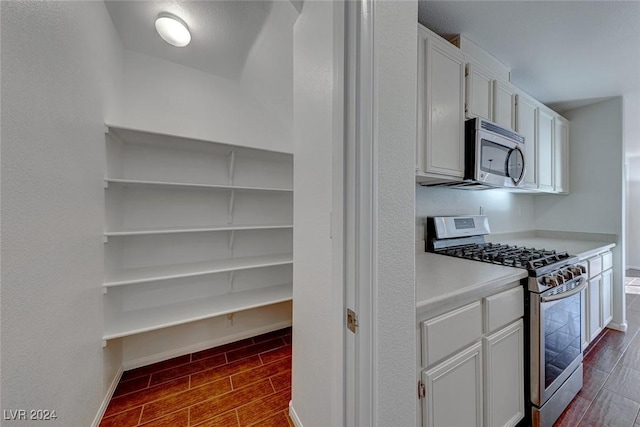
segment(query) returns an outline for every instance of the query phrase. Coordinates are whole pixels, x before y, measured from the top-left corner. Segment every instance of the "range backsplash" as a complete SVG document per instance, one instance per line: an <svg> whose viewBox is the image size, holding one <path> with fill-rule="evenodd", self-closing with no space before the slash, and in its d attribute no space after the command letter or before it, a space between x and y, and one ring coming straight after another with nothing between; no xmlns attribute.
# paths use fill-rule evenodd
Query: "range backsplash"
<svg viewBox="0 0 640 427"><path fill-rule="evenodd" d="M448 215L478 215L482 206L483 214L487 215L492 233L500 233L524 231L534 229L534 196L529 194L512 193L502 189L475 191L470 191L439 187L424 187L416 185L416 238L418 250L424 251L424 245L419 243L424 240L424 229L427 216Z"/></svg>

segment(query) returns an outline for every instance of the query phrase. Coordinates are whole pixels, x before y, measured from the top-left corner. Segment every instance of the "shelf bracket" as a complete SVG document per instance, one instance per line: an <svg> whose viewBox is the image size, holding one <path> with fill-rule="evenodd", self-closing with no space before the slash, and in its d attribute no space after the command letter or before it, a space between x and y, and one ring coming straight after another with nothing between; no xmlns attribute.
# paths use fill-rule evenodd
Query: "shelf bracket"
<svg viewBox="0 0 640 427"><path fill-rule="evenodd" d="M107 346L107 340L104 340L103 338L102 343L102 348L106 348Z"/></svg>
<svg viewBox="0 0 640 427"><path fill-rule="evenodd" d="M229 274L229 293L232 293L233 291L234 273L234 271L230 271Z"/></svg>
<svg viewBox="0 0 640 427"><path fill-rule="evenodd" d="M234 202L235 196L235 190L231 190L230 194L228 212L228 222L230 225L233 221Z"/></svg>
<svg viewBox="0 0 640 427"><path fill-rule="evenodd" d="M107 294L108 290L108 287L103 287L102 292L103 294Z"/></svg>
<svg viewBox="0 0 640 427"><path fill-rule="evenodd" d="M108 243L108 237L107 235L103 235L103 243Z"/></svg>
<svg viewBox="0 0 640 427"><path fill-rule="evenodd" d="M109 187L109 182L105 179L103 182L103 187L104 189L108 189Z"/></svg>
<svg viewBox="0 0 640 427"><path fill-rule="evenodd" d="M233 184L234 171L235 163L235 150L232 150L229 156L229 167L228 180L228 184L231 185Z"/></svg>
<svg viewBox="0 0 640 427"><path fill-rule="evenodd" d="M235 232L234 230L230 230L229 235L228 249L232 251L233 249L234 244Z"/></svg>

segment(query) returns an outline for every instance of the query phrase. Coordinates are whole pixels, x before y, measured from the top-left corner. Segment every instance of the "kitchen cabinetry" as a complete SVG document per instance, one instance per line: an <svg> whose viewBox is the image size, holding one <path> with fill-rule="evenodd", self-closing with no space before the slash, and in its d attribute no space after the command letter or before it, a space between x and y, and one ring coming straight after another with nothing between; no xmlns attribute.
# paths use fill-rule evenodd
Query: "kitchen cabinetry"
<svg viewBox="0 0 640 427"><path fill-rule="evenodd" d="M513 98L514 92L510 83L501 81L493 76L491 72L472 62L469 62L466 67L466 99L465 114L467 118L480 117L493 122L510 129L514 128L513 118L514 114Z"/></svg>
<svg viewBox="0 0 640 427"><path fill-rule="evenodd" d="M554 166L553 179L553 189L555 193L569 193L569 160L569 121L558 115L554 115L554 143L553 162Z"/></svg>
<svg viewBox="0 0 640 427"><path fill-rule="evenodd" d="M537 108L536 101L532 98L519 92L515 97L515 130L520 134L525 137L525 165L526 163L524 182L524 188L533 190L537 189L538 184L537 161Z"/></svg>
<svg viewBox="0 0 640 427"><path fill-rule="evenodd" d="M104 339L111 339L223 315L292 300L292 155L130 129L108 125L106 136L107 168L105 182L105 271L104 286L105 324Z"/></svg>
<svg viewBox="0 0 640 427"><path fill-rule="evenodd" d="M511 129L515 129L514 116L515 118L514 99L515 93L511 84L494 78L493 83L493 112L492 121L504 127Z"/></svg>
<svg viewBox="0 0 640 427"><path fill-rule="evenodd" d="M524 342L523 331L524 289L518 281L511 288L429 319L420 322L421 335L418 340L422 354L422 365L419 388L422 392L422 426L515 426L524 416Z"/></svg>
<svg viewBox="0 0 640 427"><path fill-rule="evenodd" d="M460 180L464 177L464 102L465 92L464 79L465 67L463 55L453 46L434 33L419 25L418 30L418 114L416 182L432 183Z"/></svg>
<svg viewBox="0 0 640 427"><path fill-rule="evenodd" d="M554 131L554 112L540 105L537 109L537 165L538 187L539 191L552 192L554 189L553 147Z"/></svg>
<svg viewBox="0 0 640 427"><path fill-rule="evenodd" d="M583 343L584 348L612 321L612 251L607 251L587 259L583 264L587 266L588 284L586 292L582 295L586 297L584 304L586 309L584 325L584 334L587 339Z"/></svg>
<svg viewBox="0 0 640 427"><path fill-rule="evenodd" d="M492 122L493 112L493 79L489 71L473 63L467 63L465 77L466 85L466 99L465 114L467 118L480 117Z"/></svg>

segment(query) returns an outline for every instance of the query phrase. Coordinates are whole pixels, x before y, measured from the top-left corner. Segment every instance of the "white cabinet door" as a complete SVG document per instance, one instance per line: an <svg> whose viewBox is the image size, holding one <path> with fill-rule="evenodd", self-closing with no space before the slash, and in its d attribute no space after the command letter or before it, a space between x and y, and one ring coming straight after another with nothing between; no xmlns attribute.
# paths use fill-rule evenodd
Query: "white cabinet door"
<svg viewBox="0 0 640 427"><path fill-rule="evenodd" d="M581 292L582 303L581 308L581 330L582 342L581 346L583 351L585 350L588 345L590 341L590 337L588 333L589 317L588 319L589 308L589 289L588 287Z"/></svg>
<svg viewBox="0 0 640 427"><path fill-rule="evenodd" d="M515 113L516 121L516 131L525 137L525 167L524 188L537 189L537 107L533 99L523 94L517 94L515 98L516 109Z"/></svg>
<svg viewBox="0 0 640 427"><path fill-rule="evenodd" d="M428 32L419 27L418 35L420 52L419 57L419 92L418 104L419 118L417 154L418 158L417 173L430 175L459 178L464 178L464 72L465 68L463 55L453 47L438 40Z"/></svg>
<svg viewBox="0 0 640 427"><path fill-rule="evenodd" d="M482 344L479 342L474 345L430 369L424 370L422 374L422 380L425 386L425 396L423 400L423 427L479 427L483 425Z"/></svg>
<svg viewBox="0 0 640 427"><path fill-rule="evenodd" d="M613 317L612 316L612 270L608 270L602 273L601 291L601 327L606 327L611 321Z"/></svg>
<svg viewBox="0 0 640 427"><path fill-rule="evenodd" d="M554 130L553 121L554 117L553 113L545 108L539 107L537 124L538 134L538 156L537 160L538 182L538 188L542 191L552 192L554 189L553 182L553 142Z"/></svg>
<svg viewBox="0 0 640 427"><path fill-rule="evenodd" d="M524 347L523 320L519 320L483 339L484 343L485 383L485 405L484 410L486 427L494 427L515 426L524 416L524 370L523 353Z"/></svg>
<svg viewBox="0 0 640 427"><path fill-rule="evenodd" d="M493 80L493 121L498 124L509 129L515 129L514 120L514 96L515 94L513 88L510 83L504 82L500 80Z"/></svg>
<svg viewBox="0 0 640 427"><path fill-rule="evenodd" d="M603 276L599 275L589 281L589 308L589 341L592 341L601 331L600 301L602 277Z"/></svg>
<svg viewBox="0 0 640 427"><path fill-rule="evenodd" d="M565 119L559 116L554 116L554 153L553 157L554 167L554 192L561 193L569 193L569 122Z"/></svg>
<svg viewBox="0 0 640 427"><path fill-rule="evenodd" d="M488 71L473 63L467 64L466 79L466 117L480 117L492 122L493 102L493 80L492 76Z"/></svg>

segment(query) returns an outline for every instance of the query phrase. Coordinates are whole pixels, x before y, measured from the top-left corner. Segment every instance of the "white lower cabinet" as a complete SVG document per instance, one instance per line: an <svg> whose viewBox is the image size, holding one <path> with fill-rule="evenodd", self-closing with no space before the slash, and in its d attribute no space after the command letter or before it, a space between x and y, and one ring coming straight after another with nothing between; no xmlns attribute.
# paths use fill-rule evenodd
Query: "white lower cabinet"
<svg viewBox="0 0 640 427"><path fill-rule="evenodd" d="M592 341L602 330L600 315L600 292L602 277L599 275L594 278L589 280L588 290L589 298L589 340Z"/></svg>
<svg viewBox="0 0 640 427"><path fill-rule="evenodd" d="M583 349L600 334L600 332L613 320L612 291L612 281L613 277L612 264L612 255L611 251L607 251L590 258L583 265L588 265L588 287L583 295L585 299L583 304L586 316L583 325L584 329L583 333L586 338L583 342Z"/></svg>
<svg viewBox="0 0 640 427"><path fill-rule="evenodd" d="M523 304L524 289L517 281L514 287L458 308L454 308L438 316L420 321L421 335L417 338L422 352L422 367L420 373L419 396L422 402L422 427L513 426L524 418L524 359Z"/></svg>
<svg viewBox="0 0 640 427"><path fill-rule="evenodd" d="M450 427L482 426L483 414L482 347L481 341L432 368L423 371L422 378L425 388L425 397L423 401L423 427Z"/></svg>
<svg viewBox="0 0 640 427"><path fill-rule="evenodd" d="M607 270L602 274L601 291L601 316L603 327L610 323L613 318L612 311L612 284L613 270Z"/></svg>
<svg viewBox="0 0 640 427"><path fill-rule="evenodd" d="M524 391L524 365L523 361L524 339L523 321L521 319L502 329L488 336L483 339L485 372L485 389L484 393L485 399L485 406L484 415L485 425L489 427L498 426L515 426L524 416L524 392L514 392L518 390Z"/></svg>

